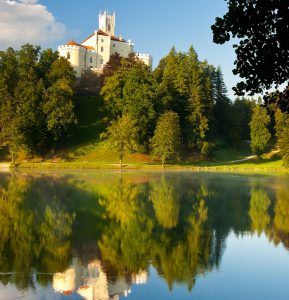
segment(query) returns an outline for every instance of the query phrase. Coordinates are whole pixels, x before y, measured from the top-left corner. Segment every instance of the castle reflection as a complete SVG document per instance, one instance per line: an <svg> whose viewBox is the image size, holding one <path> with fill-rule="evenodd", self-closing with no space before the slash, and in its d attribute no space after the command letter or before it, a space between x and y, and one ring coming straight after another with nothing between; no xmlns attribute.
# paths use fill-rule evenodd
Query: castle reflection
<svg viewBox="0 0 289 300"><path fill-rule="evenodd" d="M120 277L109 280L106 274L103 270L102 265L100 260L96 259L90 262L86 265L83 265L78 258L73 258L71 266L65 271L61 273L56 273L53 275L52 284L54 291L66 295L71 295L75 293L87 300L118 300L121 295L127 297L131 292L131 286L135 284L146 284L148 277L147 271L141 271L131 274L130 278Z"/></svg>

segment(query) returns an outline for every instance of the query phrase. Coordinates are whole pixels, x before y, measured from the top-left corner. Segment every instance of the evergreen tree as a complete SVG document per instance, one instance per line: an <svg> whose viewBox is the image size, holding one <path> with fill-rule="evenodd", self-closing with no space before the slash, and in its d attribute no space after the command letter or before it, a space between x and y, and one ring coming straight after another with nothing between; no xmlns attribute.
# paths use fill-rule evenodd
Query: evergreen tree
<svg viewBox="0 0 289 300"><path fill-rule="evenodd" d="M203 100L205 108L205 114L208 120L209 126L207 135L209 138L213 138L214 133L215 135L214 120L213 111L215 103L214 102L214 82L213 82L215 71L215 66L211 65L207 63L209 62L205 61L200 63L201 79L203 90Z"/></svg>
<svg viewBox="0 0 289 300"><path fill-rule="evenodd" d="M189 93L188 68L188 62L187 55L183 53L177 53L175 47L173 47L167 56L161 60L158 66L154 71L154 76L158 84L159 84L165 95L162 98L163 105L165 110L177 112L180 118L180 122L181 130L184 136L184 129L186 125L186 119L187 111L186 113L187 100Z"/></svg>
<svg viewBox="0 0 289 300"><path fill-rule="evenodd" d="M252 119L250 123L251 135L251 148L253 152L254 153L258 155L262 154L267 146L269 141L271 137L271 135L268 129L268 126L270 122L270 118L268 114L267 113L266 109L258 104L254 107L253 112Z"/></svg>
<svg viewBox="0 0 289 300"><path fill-rule="evenodd" d="M227 95L227 90L225 85L221 68L218 66L213 76L213 89L214 107L213 111L215 128L216 134L219 138L224 139L228 139L229 134L228 130L231 126L231 103Z"/></svg>
<svg viewBox="0 0 289 300"><path fill-rule="evenodd" d="M234 102L231 105L231 109L230 126L228 132L229 141L235 145L242 140L250 140L250 129L249 124L251 120L252 116L252 111L255 104L254 100L243 98L236 98Z"/></svg>
<svg viewBox="0 0 289 300"><path fill-rule="evenodd" d="M195 144L200 145L205 138L207 132L209 128L208 119L205 113L205 108L203 89L201 78L200 63L196 52L192 46L188 53L189 76L190 84L190 92L188 100L187 109L188 114L187 116L187 120L189 124L188 129L187 142Z"/></svg>

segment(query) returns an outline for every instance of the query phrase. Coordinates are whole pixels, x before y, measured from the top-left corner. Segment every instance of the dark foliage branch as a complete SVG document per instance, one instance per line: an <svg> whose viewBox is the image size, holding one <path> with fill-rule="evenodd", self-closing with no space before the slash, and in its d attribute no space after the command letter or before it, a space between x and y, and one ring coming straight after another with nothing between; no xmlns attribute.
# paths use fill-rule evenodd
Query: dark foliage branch
<svg viewBox="0 0 289 300"><path fill-rule="evenodd" d="M236 38L240 41L233 46L237 56L233 73L238 75L243 79L236 86L234 90L237 95L242 95L246 92L252 95L255 93L260 93L273 87L277 88L281 84L288 81L289 73L289 1L283 0L226 0L228 7L228 12L221 18L216 18L216 22L212 27L214 42L220 44L227 42L232 38Z"/></svg>

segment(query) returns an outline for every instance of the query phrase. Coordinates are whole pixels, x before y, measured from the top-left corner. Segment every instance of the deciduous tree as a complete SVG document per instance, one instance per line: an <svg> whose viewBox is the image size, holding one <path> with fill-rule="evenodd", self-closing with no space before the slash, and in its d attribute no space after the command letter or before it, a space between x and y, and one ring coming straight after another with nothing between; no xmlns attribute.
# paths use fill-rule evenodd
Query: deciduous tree
<svg viewBox="0 0 289 300"><path fill-rule="evenodd" d="M111 122L111 125L107 129L107 134L108 142L111 148L116 151L119 157L120 162L120 166L122 167L123 159L126 154L136 149L136 130L134 121L130 117L129 115L118 116L117 120Z"/></svg>
<svg viewBox="0 0 289 300"><path fill-rule="evenodd" d="M254 153L258 155L262 154L266 148L271 137L268 127L270 120L270 118L265 108L257 104L253 110L253 112L252 119L250 123L251 135L251 148L253 152Z"/></svg>
<svg viewBox="0 0 289 300"><path fill-rule="evenodd" d="M153 157L159 158L162 163L163 168L165 163L169 159L180 159L180 134L179 117L176 112L169 111L161 115L158 120L154 135L151 141L151 145L152 153Z"/></svg>
<svg viewBox="0 0 289 300"><path fill-rule="evenodd" d="M240 41L234 45L235 51L237 56L235 64L234 74L238 74L242 79L234 89L237 94L242 95L246 92L253 94L262 92L274 86L278 86L283 83L288 81L289 75L289 45L288 41L289 31L289 4L287 1L273 0L268 1L258 0L227 0L228 11L222 18L218 17L212 28L215 43L222 44L229 41L232 38L236 38Z"/></svg>

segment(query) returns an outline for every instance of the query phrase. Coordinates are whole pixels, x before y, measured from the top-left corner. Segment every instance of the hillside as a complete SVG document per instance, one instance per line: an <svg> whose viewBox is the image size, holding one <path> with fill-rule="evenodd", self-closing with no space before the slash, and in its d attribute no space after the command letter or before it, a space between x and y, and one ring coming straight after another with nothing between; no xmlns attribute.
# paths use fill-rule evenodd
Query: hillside
<svg viewBox="0 0 289 300"><path fill-rule="evenodd" d="M109 113L105 110L102 98L98 96L81 95L77 95L75 99L78 124L72 127L53 156L48 156L44 158L33 158L23 164L23 159L18 161L25 167L33 167L28 163L34 163L41 162L48 163L47 167L61 167L65 168L69 167L68 163L74 168L90 167L90 168L102 166L113 167L117 166L118 158L116 154L106 147L105 142L100 139L101 132L104 132L108 123ZM202 159L199 155L188 153L183 157L183 161L174 165L177 168L186 168L192 166L213 168L217 170L224 168L233 169L240 168L244 169L259 168L282 168L281 161L277 153L271 151L260 159L253 157L248 142L243 142L236 148L227 147L214 152L214 156L209 160ZM135 153L125 157L125 164L131 167L143 166L156 168L156 162L153 162L149 156L143 154ZM52 161L53 165L49 165Z"/></svg>

